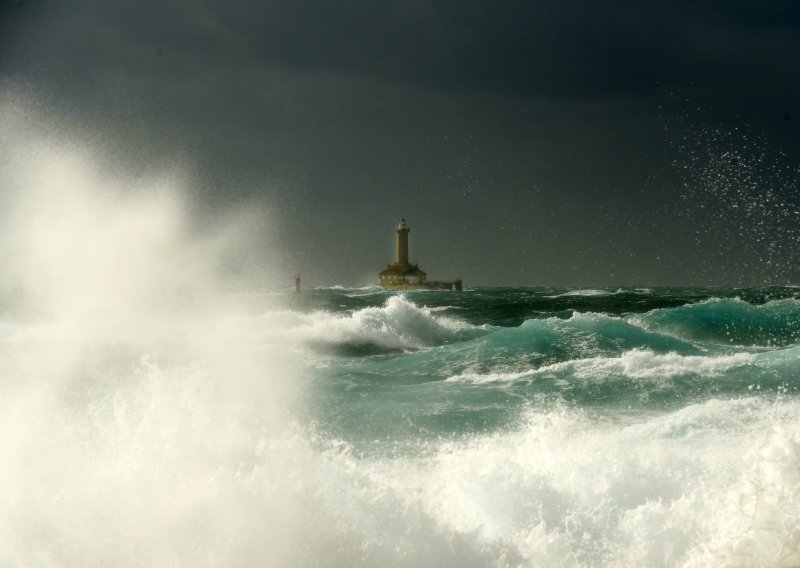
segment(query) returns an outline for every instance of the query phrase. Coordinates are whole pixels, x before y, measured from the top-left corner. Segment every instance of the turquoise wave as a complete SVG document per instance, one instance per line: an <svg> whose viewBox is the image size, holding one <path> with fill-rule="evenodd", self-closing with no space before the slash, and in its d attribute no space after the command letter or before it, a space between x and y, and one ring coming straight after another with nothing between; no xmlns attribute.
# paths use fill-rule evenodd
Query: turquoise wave
<svg viewBox="0 0 800 568"><path fill-rule="evenodd" d="M800 301L791 298L771 301L760 305L755 305L737 298L714 298L702 302L666 309L659 309L631 318L632 321L649 330L656 331L695 341L726 345L761 347L781 347L795 344L800 341Z"/></svg>
<svg viewBox="0 0 800 568"><path fill-rule="evenodd" d="M674 307L620 315L572 312L568 317L532 317L515 326L475 325L459 320L452 296L442 296L440 306L416 305L423 298L410 296L388 300L384 307L355 310L343 320L354 325L370 313L371 334L354 333L343 341L368 339L376 345L389 345L386 337L406 338L403 350L353 357L336 357L319 370L326 386L321 395L333 397L318 407L339 410L357 393L366 398L355 412L344 415L338 410L328 427L362 430L367 423L370 433L417 436L422 432L471 431L504 427L526 408L558 400L620 414L629 408L661 410L680 407L687 402L722 397L794 395L800 387L800 346L795 342L800 303L792 297L755 304L737 298L707 299ZM455 331L444 334L423 333L441 325ZM512 291L520 305L530 292ZM490 313L497 307L472 297Z"/></svg>
<svg viewBox="0 0 800 568"><path fill-rule="evenodd" d="M577 359L616 356L633 349L648 349L657 353L675 352L684 355L701 354L702 350L692 342L644 329L620 318L597 314L577 314L569 319L550 318L528 320L518 327L491 329L481 336L456 343L437 346L401 357L376 361L368 366L406 375L421 375L444 378L463 372L481 373L500 368L519 371Z"/></svg>

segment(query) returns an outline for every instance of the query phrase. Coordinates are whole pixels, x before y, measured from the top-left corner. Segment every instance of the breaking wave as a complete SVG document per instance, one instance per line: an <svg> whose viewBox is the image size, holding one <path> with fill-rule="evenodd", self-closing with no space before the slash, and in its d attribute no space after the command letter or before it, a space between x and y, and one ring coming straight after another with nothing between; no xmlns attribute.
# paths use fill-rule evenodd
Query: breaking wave
<svg viewBox="0 0 800 568"><path fill-rule="evenodd" d="M558 295L550 296L554 298L565 297L572 297L576 296L583 297L595 297L611 295L621 292L621 290L615 291L617 292L607 290L599 289L580 289L578 290L571 290Z"/></svg>
<svg viewBox="0 0 800 568"><path fill-rule="evenodd" d="M755 356L748 353L740 353L724 356L686 356L675 353L657 354L649 350L635 349L624 353L618 357L599 357L567 361L548 365L535 369L513 373L491 373L484 375L466 373L448 378L449 381L459 381L479 383L497 381L515 381L524 379L547 378L565 378L583 380L604 380L615 377L623 377L631 379L664 382L676 377L695 376L709 378L718 376L734 368L754 364Z"/></svg>
<svg viewBox="0 0 800 568"><path fill-rule="evenodd" d="M324 352L331 352L342 355L362 356L402 352L440 345L465 338L483 331L479 328L460 320L437 314L441 310L418 306L402 295L388 297L383 306L358 309L349 314L334 314L319 311L306 314L297 312L286 312L281 315L284 332L299 342L306 344ZM269 317L274 319L274 314Z"/></svg>
<svg viewBox="0 0 800 568"><path fill-rule="evenodd" d="M672 413L629 424L599 422L582 410L560 406L530 412L517 430L438 444L424 459L394 459L356 460L345 451L346 473L336 479L339 497L333 504L340 515L336 522L348 534L359 534L365 565L414 565L423 564L475 566L684 566L791 567L800 562L796 512L800 506L800 430L797 426L800 409L795 401L775 407L771 402L750 399L693 404Z"/></svg>

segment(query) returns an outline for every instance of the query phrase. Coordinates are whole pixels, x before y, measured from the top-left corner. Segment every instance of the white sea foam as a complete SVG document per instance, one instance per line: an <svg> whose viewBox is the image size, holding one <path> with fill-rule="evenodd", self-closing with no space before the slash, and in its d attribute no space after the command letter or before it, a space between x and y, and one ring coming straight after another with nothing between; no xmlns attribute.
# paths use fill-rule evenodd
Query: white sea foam
<svg viewBox="0 0 800 568"><path fill-rule="evenodd" d="M411 566L416 562L463 562L468 565L529 566L796 566L800 560L800 520L796 514L800 507L800 429L797 425L800 409L795 401L774 408L770 401L754 400L712 401L629 425L598 422L580 411L563 408L531 413L521 430L443 444L432 457L420 460L352 463L357 499L345 492L340 503L352 530L366 530L365 553L377 562ZM444 538L452 546L435 549Z"/></svg>
<svg viewBox="0 0 800 568"><path fill-rule="evenodd" d="M593 297L610 296L627 293L644 294L650 294L654 291L650 288L642 288L628 289L618 288L614 291L605 289L588 288L586 289L581 289L571 290L560 294L544 296L548 298L575 297Z"/></svg>
<svg viewBox="0 0 800 568"><path fill-rule="evenodd" d="M480 373L466 372L450 376L446 380L450 382L460 382L476 384L498 382L513 382L518 380L527 379L535 375L532 370L524 370L522 371L512 371L500 372Z"/></svg>
<svg viewBox="0 0 800 568"><path fill-rule="evenodd" d="M461 309L457 307L444 305L445 306L438 306L430 308L431 313L445 312L446 311Z"/></svg>
<svg viewBox="0 0 800 568"><path fill-rule="evenodd" d="M320 311L306 314L295 312L284 312L281 316L280 331L299 343L327 346L370 346L390 350L401 350L418 349L444 343L457 337L460 332L475 327L460 320L434 314L437 310L415 304L402 295L388 297L384 306L364 308L347 315L339 315ZM277 314L269 314L273 321Z"/></svg>
<svg viewBox="0 0 800 568"><path fill-rule="evenodd" d="M597 357L560 362L535 369L517 371L479 374L467 373L455 375L446 380L456 382L469 382L473 383L504 382L556 376L584 380L603 380L614 377L624 377L632 379L662 382L678 376L695 375L705 377L717 376L731 369L755 363L756 359L755 355L748 353L737 353L729 355L709 356L685 356L674 353L658 354L646 349L634 349L624 353L618 357Z"/></svg>
<svg viewBox="0 0 800 568"><path fill-rule="evenodd" d="M563 297L591 297L611 295L615 293L610 291L599 289L580 289L578 290L573 290L560 294L548 297L552 298Z"/></svg>
<svg viewBox="0 0 800 568"><path fill-rule="evenodd" d="M557 363L537 370L538 374L556 373L561 374L565 371L580 379L602 379L611 376L622 376L634 379L658 380L687 375L697 375L706 377L717 376L733 368L751 364L754 360L754 355L747 353L736 353L731 355L711 356L687 356L674 353L657 354L649 350L634 349L623 353L620 357L610 358L601 357Z"/></svg>

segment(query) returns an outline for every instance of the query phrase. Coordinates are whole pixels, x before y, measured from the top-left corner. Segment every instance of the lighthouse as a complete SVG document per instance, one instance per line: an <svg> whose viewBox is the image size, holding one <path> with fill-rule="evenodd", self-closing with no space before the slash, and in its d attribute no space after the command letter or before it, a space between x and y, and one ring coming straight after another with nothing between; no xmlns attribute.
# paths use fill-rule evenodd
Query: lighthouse
<svg viewBox="0 0 800 568"><path fill-rule="evenodd" d="M399 268L405 268L409 266L408 239L408 235L410 231L406 224L405 219L401 219L396 231L396 266Z"/></svg>
<svg viewBox="0 0 800 568"><path fill-rule="evenodd" d="M379 285L386 289L415 290L462 290L462 280L443 282L427 280L427 274L416 264L411 264L409 260L409 248L408 237L410 230L403 217L396 228L396 263L387 265L386 269L379 273Z"/></svg>

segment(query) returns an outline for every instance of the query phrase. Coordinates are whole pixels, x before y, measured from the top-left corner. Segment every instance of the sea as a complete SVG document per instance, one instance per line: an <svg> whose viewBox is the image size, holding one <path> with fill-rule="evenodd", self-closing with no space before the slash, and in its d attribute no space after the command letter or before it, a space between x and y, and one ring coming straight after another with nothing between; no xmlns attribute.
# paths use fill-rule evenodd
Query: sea
<svg viewBox="0 0 800 568"><path fill-rule="evenodd" d="M43 313L4 305L0 322L0 564L4 566L179 566L484 567L573 566L792 567L800 564L800 288L466 288L463 292L334 287L301 291L216 290L171 300L154 308L115 312L93 297L74 311L75 296Z"/></svg>

